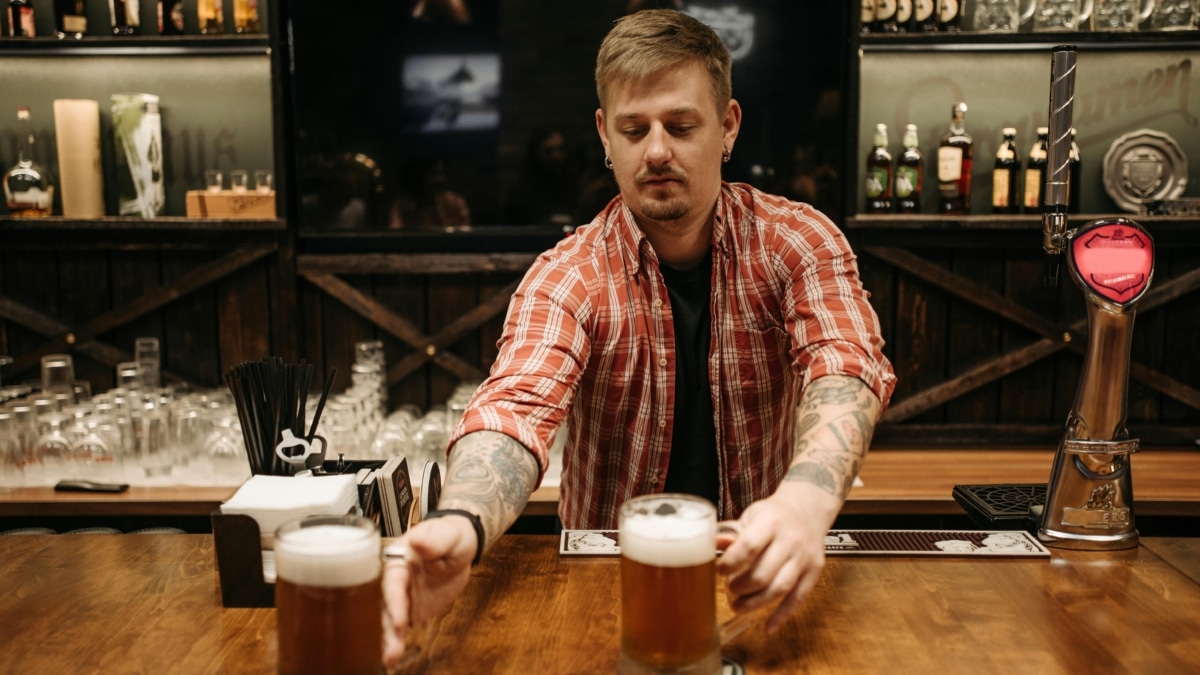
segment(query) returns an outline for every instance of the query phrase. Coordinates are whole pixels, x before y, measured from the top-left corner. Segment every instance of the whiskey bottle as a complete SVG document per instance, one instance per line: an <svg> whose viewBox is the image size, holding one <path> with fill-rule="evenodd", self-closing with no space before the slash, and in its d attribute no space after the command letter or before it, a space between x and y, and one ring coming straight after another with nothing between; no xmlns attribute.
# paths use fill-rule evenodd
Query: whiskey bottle
<svg viewBox="0 0 1200 675"><path fill-rule="evenodd" d="M887 128L885 124L877 124L873 142L873 147L866 159L865 189L866 193L865 208L865 213L887 213L892 211L892 158L888 150Z"/></svg>
<svg viewBox="0 0 1200 675"><path fill-rule="evenodd" d="M197 5L197 14L199 26L199 30L201 34L222 34L224 31L224 21L222 0L198 0Z"/></svg>
<svg viewBox="0 0 1200 675"><path fill-rule="evenodd" d="M1038 127L1036 140L1031 148L1026 165L1024 187L1024 195L1023 204L1026 213L1040 213L1044 202L1045 175L1047 164L1048 127Z"/></svg>
<svg viewBox="0 0 1200 675"><path fill-rule="evenodd" d="M945 214L965 215L970 213L971 177L973 161L973 139L966 132L964 126L964 115L968 106L963 102L956 102L952 107L952 115L949 129L942 137L937 156L938 166L939 194L938 213Z"/></svg>
<svg viewBox="0 0 1200 675"><path fill-rule="evenodd" d="M36 37L34 10L31 0L11 0L8 4L8 35L12 37Z"/></svg>
<svg viewBox="0 0 1200 675"><path fill-rule="evenodd" d="M234 4L233 8L234 18L235 32L240 34L257 33L259 32L258 0L234 0Z"/></svg>
<svg viewBox="0 0 1200 675"><path fill-rule="evenodd" d="M1071 144L1069 153L1068 176L1068 213L1080 213L1081 190L1080 185L1081 159L1079 146L1076 141L1076 128L1071 128Z"/></svg>
<svg viewBox="0 0 1200 675"><path fill-rule="evenodd" d="M903 139L904 151L897 157L894 175L894 187L893 192L897 206L899 213L919 213L921 209L921 194L923 170L923 157L917 146L919 142L916 124L908 124Z"/></svg>
<svg viewBox="0 0 1200 675"><path fill-rule="evenodd" d="M894 33L898 31L897 16L897 0L875 0L875 20L872 28L872 32L879 33Z"/></svg>
<svg viewBox="0 0 1200 675"><path fill-rule="evenodd" d="M79 39L87 33L87 19L85 13L84 0L55 0L54 7L56 26L56 34L59 39Z"/></svg>
<svg viewBox="0 0 1200 675"><path fill-rule="evenodd" d="M44 167L35 160L35 139L32 131L29 108L21 105L17 110L19 133L18 162L5 173L3 180L7 206L11 216L23 218L45 217L51 214L54 188Z"/></svg>
<svg viewBox="0 0 1200 675"><path fill-rule="evenodd" d="M913 15L913 0L897 0L896 7L896 23L898 32L911 32L913 29L912 23Z"/></svg>
<svg viewBox="0 0 1200 675"><path fill-rule="evenodd" d="M937 30L945 32L957 32L961 30L961 22L963 10L963 0L937 0L938 4L937 17Z"/></svg>
<svg viewBox="0 0 1200 675"><path fill-rule="evenodd" d="M126 36L135 34L140 23L138 0L109 0L110 17L113 35Z"/></svg>
<svg viewBox="0 0 1200 675"><path fill-rule="evenodd" d="M913 0L913 19L915 26L914 32L935 32L937 29L937 6L938 0Z"/></svg>
<svg viewBox="0 0 1200 675"><path fill-rule="evenodd" d="M1022 188L1020 180L1021 170L1021 163L1015 140L1016 128L1003 128L1003 139L997 151L993 174L992 202L993 212L999 214L1015 214L1020 212Z"/></svg>

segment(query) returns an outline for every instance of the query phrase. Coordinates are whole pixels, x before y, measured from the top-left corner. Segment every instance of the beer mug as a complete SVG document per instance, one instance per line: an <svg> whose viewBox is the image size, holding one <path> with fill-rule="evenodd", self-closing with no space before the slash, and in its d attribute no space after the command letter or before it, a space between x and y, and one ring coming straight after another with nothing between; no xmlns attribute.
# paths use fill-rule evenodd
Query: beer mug
<svg viewBox="0 0 1200 675"><path fill-rule="evenodd" d="M1014 33L1018 31L1021 24L1028 20L1032 16L1035 6L1032 0L1028 0L1028 5L1023 9L1021 5L1025 3L1021 0L975 0L972 26L974 30L982 32L993 32Z"/></svg>
<svg viewBox="0 0 1200 675"><path fill-rule="evenodd" d="M1090 18L1093 8L1093 0L1036 0L1034 15L1034 31L1041 32L1076 31L1081 24Z"/></svg>
<svg viewBox="0 0 1200 675"><path fill-rule="evenodd" d="M285 524L277 530L274 546L277 575L275 594L278 629L278 671L281 675L300 674L349 674L380 675L382 668L382 628L381 543L379 531L371 520L357 516L316 516Z"/></svg>
<svg viewBox="0 0 1200 675"><path fill-rule="evenodd" d="M1151 29L1157 31L1170 31L1191 30L1197 28L1197 14L1200 9L1200 0L1154 0L1154 7L1151 19Z"/></svg>
<svg viewBox="0 0 1200 675"><path fill-rule="evenodd" d="M1140 23L1148 18L1153 8L1153 0L1093 0L1094 4L1092 16L1093 29L1097 31L1136 31Z"/></svg>
<svg viewBox="0 0 1200 675"><path fill-rule="evenodd" d="M621 552L621 629L618 671L621 675L678 674L712 675L721 672L720 636L717 624L716 551L717 524L715 506L703 499L683 494L658 494L634 498L624 503L619 512L619 544Z"/></svg>

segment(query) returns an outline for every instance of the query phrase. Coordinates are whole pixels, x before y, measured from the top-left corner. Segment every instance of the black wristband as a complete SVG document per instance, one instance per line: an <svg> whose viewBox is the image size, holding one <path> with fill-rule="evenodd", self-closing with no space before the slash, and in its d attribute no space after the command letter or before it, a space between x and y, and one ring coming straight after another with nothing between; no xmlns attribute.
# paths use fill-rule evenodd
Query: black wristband
<svg viewBox="0 0 1200 675"><path fill-rule="evenodd" d="M483 526L480 518L475 514L465 510L459 509L442 509L427 512L424 517L425 520L436 518L449 515L457 515L466 517L471 523L475 531L477 539L477 551L474 558L471 563L472 567L477 566L481 560L485 544L485 535Z"/></svg>

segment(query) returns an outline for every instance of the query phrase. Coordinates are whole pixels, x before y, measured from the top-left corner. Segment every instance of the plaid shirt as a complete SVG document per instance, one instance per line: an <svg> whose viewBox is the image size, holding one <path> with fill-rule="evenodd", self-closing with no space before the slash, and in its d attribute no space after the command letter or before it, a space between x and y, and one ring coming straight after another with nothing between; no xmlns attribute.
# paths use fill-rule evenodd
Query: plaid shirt
<svg viewBox="0 0 1200 675"><path fill-rule="evenodd" d="M655 253L619 196L590 223L535 260L513 297L490 376L476 392L450 443L467 433L489 429L513 437L537 456L543 475L557 426L569 422L558 509L566 528L616 528L619 505L632 496L663 491L672 443L675 379L675 335L668 294ZM736 518L748 504L771 495L792 463L796 412L803 386L823 375L849 375L863 380L886 406L896 379L883 353L878 320L859 281L855 258L842 234L827 217L809 206L758 191L748 185L724 183L717 207L712 240L711 350L708 361L720 470L720 518Z"/></svg>

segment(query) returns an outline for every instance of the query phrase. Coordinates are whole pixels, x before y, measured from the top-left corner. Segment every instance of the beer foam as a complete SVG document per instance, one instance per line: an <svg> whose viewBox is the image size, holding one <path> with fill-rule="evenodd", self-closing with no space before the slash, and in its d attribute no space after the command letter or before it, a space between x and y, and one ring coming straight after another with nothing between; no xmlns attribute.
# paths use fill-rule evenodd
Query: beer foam
<svg viewBox="0 0 1200 675"><path fill-rule="evenodd" d="M342 525L320 525L297 529L276 540L275 546L277 577L296 584L318 587L343 587L363 584L378 578L381 570L380 542L378 537L359 528Z"/></svg>
<svg viewBox="0 0 1200 675"><path fill-rule="evenodd" d="M692 519L687 513L681 513L677 516L668 516L635 514L627 515L623 520L619 536L622 555L638 562L659 567L682 567L703 564L715 558L716 544L716 526L711 518L699 520Z"/></svg>

